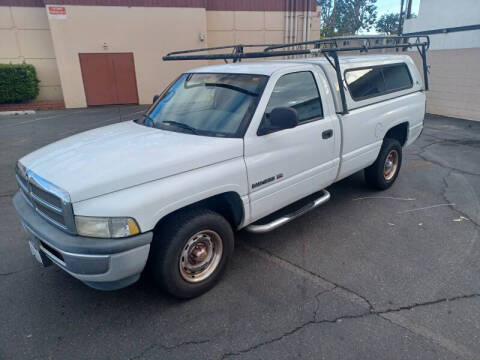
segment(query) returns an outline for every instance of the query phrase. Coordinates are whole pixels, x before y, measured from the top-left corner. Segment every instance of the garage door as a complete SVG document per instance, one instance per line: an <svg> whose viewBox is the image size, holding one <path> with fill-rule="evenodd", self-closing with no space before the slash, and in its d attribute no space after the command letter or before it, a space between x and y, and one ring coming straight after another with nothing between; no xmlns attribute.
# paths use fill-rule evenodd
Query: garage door
<svg viewBox="0 0 480 360"><path fill-rule="evenodd" d="M79 55L87 105L131 104L138 104L138 97L134 63L133 53L84 53Z"/></svg>

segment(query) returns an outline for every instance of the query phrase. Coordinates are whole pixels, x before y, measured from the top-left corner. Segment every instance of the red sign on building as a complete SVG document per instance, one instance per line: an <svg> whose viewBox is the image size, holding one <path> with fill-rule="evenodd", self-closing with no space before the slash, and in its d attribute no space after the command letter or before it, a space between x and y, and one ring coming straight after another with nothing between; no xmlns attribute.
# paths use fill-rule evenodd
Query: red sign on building
<svg viewBox="0 0 480 360"><path fill-rule="evenodd" d="M63 6L48 6L48 14L50 18L59 19L66 19L67 15L66 14L66 8Z"/></svg>

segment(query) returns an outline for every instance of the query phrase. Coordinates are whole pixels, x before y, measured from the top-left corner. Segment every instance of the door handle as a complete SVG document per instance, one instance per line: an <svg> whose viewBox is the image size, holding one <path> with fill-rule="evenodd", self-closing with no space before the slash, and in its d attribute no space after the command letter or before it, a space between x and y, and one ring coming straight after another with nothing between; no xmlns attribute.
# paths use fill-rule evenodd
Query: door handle
<svg viewBox="0 0 480 360"><path fill-rule="evenodd" d="M322 139L327 139L333 136L333 130L331 129L329 129L322 132Z"/></svg>

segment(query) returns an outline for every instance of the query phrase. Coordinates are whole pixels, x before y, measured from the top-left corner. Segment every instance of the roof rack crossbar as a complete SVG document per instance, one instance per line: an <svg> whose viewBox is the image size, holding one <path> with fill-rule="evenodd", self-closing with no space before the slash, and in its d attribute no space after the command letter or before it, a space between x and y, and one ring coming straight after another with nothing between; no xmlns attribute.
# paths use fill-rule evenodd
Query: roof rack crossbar
<svg viewBox="0 0 480 360"><path fill-rule="evenodd" d="M338 53L351 51L367 52L370 50L393 49L397 50L405 50L413 48L417 49L422 59L425 86L425 90L429 90L428 75L428 68L426 56L426 52L429 48L430 44L430 38L426 35L401 35L399 36L361 36L339 37L328 38L317 40L283 44L242 44L186 50L170 52L162 58L166 61L195 60L231 60L235 63L245 59L296 56L300 55L325 56L334 69L335 69L339 86L343 109L342 113L348 113L343 85L343 78L340 69ZM231 48L231 52L207 53L206 52L222 50L226 50ZM361 42L361 45L351 45L350 41ZM254 51L245 52L244 49L254 49ZM338 46L341 41L342 45Z"/></svg>
<svg viewBox="0 0 480 360"><path fill-rule="evenodd" d="M426 43L415 44L407 43L406 44L384 45L351 47L345 48L324 49L320 48L313 48L288 50L257 52L236 52L216 54L187 55L193 52L192 50L170 53L163 57L163 61L186 60L218 60L229 59L233 60L258 58L279 57L293 55L312 55L324 53L328 53L332 51L339 52L356 51L375 50L379 49L412 48L418 46L425 46ZM205 49L201 49L201 51L207 51L212 49L207 48Z"/></svg>
<svg viewBox="0 0 480 360"><path fill-rule="evenodd" d="M404 35L400 36L388 36L356 36L338 37L334 37L316 40L312 40L303 42L290 43L284 44L273 44L265 48L265 51L269 51L281 48L306 45L314 45L315 47L319 47L319 45L333 45L338 48L338 42L342 41L344 46L348 45L350 41L364 41L364 46L369 47L373 40L377 45L380 41L393 42L397 44L401 42L408 41L410 39L414 38L416 43L421 42L421 38L429 44L429 40L428 36L422 36L412 35L408 36Z"/></svg>

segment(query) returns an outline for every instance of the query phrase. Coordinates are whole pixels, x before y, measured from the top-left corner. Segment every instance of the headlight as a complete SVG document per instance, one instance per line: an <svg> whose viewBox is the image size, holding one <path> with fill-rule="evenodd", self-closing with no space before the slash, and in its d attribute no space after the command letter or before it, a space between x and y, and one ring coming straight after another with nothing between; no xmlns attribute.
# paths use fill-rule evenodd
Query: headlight
<svg viewBox="0 0 480 360"><path fill-rule="evenodd" d="M121 238L139 234L139 228L136 222L133 218L123 217L97 217L75 216L76 228L79 235L91 237L110 238Z"/></svg>

